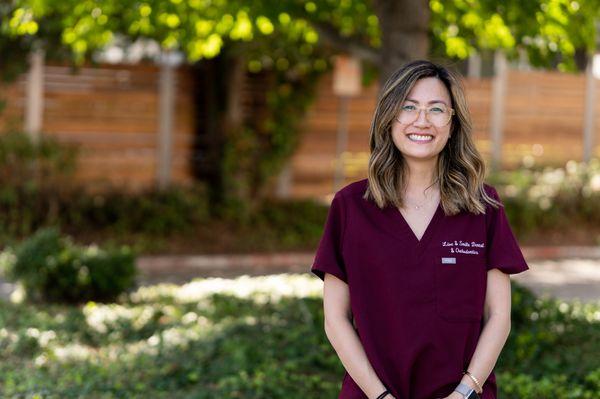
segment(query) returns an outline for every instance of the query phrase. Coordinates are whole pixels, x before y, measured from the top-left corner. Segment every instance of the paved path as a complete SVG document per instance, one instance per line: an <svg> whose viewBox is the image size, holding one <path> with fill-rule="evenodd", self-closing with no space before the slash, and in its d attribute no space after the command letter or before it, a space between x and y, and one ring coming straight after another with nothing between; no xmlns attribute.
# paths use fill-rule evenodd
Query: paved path
<svg viewBox="0 0 600 399"><path fill-rule="evenodd" d="M233 277L244 274L253 275L261 275L286 272L297 273L306 272L310 267L314 254L291 254L284 254L209 258L211 257L176 257L142 258L139 263L142 274L141 280L144 285L165 281L181 283L195 277ZM570 255L572 256L555 259L538 259L545 254L524 251L530 269L526 272L511 276L512 279L530 288L538 295L547 295L568 300L578 299L585 302L596 301L600 302L600 256L590 252L581 251L588 258L572 257L577 251L571 250L559 254L555 249L548 255ZM164 270L173 271L166 274Z"/></svg>
<svg viewBox="0 0 600 399"><path fill-rule="evenodd" d="M512 276L511 278L529 287L535 292L540 295L550 295L558 298L570 300L575 299L579 299L585 302L596 301L600 303L600 259L593 259L571 258L570 259L550 260L541 260L528 262L531 269L526 272Z"/></svg>
<svg viewBox="0 0 600 399"><path fill-rule="evenodd" d="M141 272L140 284L145 285L163 282L183 283L195 277L235 277L243 274L254 275L261 275L277 273L300 273L307 272L314 257L314 253L284 253L280 254L181 256L164 256L142 257L138 258L138 266ZM540 295L549 295L568 300L577 299L584 301L600 301L600 247L565 247L561 248L550 247L548 248L524 248L524 253L530 267L530 271L512 276L513 280L524 284ZM7 298L14 289L13 285L0 279L0 297Z"/></svg>

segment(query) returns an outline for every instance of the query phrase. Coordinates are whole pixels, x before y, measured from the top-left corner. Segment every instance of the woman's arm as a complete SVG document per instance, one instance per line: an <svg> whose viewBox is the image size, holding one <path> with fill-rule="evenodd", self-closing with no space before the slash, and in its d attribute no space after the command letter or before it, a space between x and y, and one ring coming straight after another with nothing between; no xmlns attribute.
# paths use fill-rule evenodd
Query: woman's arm
<svg viewBox="0 0 600 399"><path fill-rule="evenodd" d="M492 269L487 272L487 288L484 309L484 325L475 351L468 367L468 371L473 374L480 384L483 384L493 369L510 332L511 324L511 295L510 276L497 269ZM475 385L471 379L465 374L461 381L475 389Z"/></svg>
<svg viewBox="0 0 600 399"><path fill-rule="evenodd" d="M325 273L323 300L324 304L325 332L343 365L352 378L369 398L376 398L386 389L372 367L356 332L353 328L349 292L347 284L333 275ZM392 399L393 395L389 394L384 399Z"/></svg>

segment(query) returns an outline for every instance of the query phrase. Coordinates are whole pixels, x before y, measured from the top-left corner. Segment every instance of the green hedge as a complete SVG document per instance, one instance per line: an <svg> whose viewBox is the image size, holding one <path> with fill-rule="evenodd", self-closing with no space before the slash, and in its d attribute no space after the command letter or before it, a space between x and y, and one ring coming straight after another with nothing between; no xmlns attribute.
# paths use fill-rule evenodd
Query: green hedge
<svg viewBox="0 0 600 399"><path fill-rule="evenodd" d="M320 237L328 207L313 200L266 200L249 215L234 201L210 206L206 187L199 183L189 187L172 187L164 191L150 189L135 193L125 193L114 190L101 193L92 193L72 184L71 174L74 170L76 150L46 138L39 144L34 144L22 133L0 135L0 242L9 243L25 238L41 227L55 226L85 242L103 242L128 243L145 252L177 251L194 252L219 252L313 250ZM600 159L594 159L587 164L569 161L563 167L533 166L491 175L488 180L499 189L512 227L523 243L531 235L547 237L549 231L563 238L565 243L574 232L574 226L588 235L597 234L595 241L600 242ZM593 243L595 238L585 238Z"/></svg>
<svg viewBox="0 0 600 399"><path fill-rule="evenodd" d="M135 256L128 247L107 250L94 246L84 247L74 244L70 238L61 236L57 229L42 229L18 246L13 253L9 250L5 251L3 266L4 272L8 278L21 284L28 300L33 301L79 303L92 300L107 302L115 300L122 293L134 285L136 273Z"/></svg>
<svg viewBox="0 0 600 399"><path fill-rule="evenodd" d="M490 181L496 185L505 204L508 216L515 232L522 238L538 231L572 232L574 226L583 231L589 230L599 234L598 227L600 223L600 159L596 158L587 163L570 160L562 167L540 166L524 167L510 171L504 171L490 176ZM595 239L600 245L600 235Z"/></svg>
<svg viewBox="0 0 600 399"><path fill-rule="evenodd" d="M104 305L93 303L78 307L50 305L29 306L0 302L0 385L5 397L32 397L35 393L45 398L85 397L102 398L302 398L333 398L338 392L344 369L323 332L322 282L311 275L278 275L266 277L227 279L200 279L184 286L162 285L137 289L124 303ZM500 397L506 399L593 399L600 389L600 334L600 303L587 305L535 298L530 292L513 282L513 317L511 334L496 366Z"/></svg>

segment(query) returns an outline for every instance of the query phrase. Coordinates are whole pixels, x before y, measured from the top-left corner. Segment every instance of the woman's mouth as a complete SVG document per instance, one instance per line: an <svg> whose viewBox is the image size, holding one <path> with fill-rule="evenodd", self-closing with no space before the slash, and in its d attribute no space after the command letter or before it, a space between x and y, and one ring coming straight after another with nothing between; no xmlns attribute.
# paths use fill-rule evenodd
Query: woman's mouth
<svg viewBox="0 0 600 399"><path fill-rule="evenodd" d="M408 137L410 141L421 143L425 143L433 141L433 136L428 134L408 134L407 137Z"/></svg>

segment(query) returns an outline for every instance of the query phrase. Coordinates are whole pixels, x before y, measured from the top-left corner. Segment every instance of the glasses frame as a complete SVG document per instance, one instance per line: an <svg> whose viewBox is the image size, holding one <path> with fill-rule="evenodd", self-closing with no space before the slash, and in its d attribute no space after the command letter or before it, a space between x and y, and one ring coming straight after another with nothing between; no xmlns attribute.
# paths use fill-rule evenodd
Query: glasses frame
<svg viewBox="0 0 600 399"><path fill-rule="evenodd" d="M429 114L428 109L432 107L428 107L424 106L420 107L415 106L417 109L416 115L414 119L409 123L407 123L400 121L400 115L403 111L401 110L399 115L395 117L395 120L400 123L403 124L409 125L415 122L419 118L421 111L425 111L425 117L428 122L437 127L443 127L448 125L452 119L452 117L455 113L455 110L452 108L446 108L449 112L449 117L447 121L447 122L442 125L437 125L432 122L429 118Z"/></svg>

